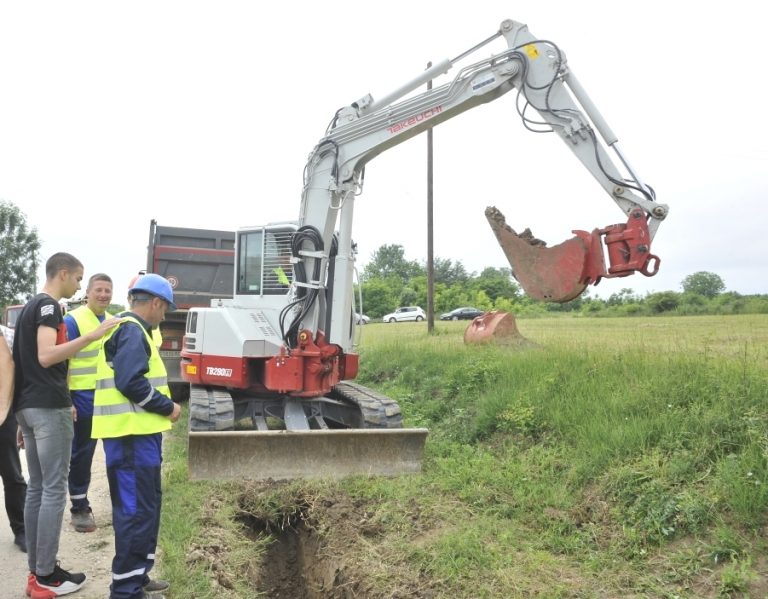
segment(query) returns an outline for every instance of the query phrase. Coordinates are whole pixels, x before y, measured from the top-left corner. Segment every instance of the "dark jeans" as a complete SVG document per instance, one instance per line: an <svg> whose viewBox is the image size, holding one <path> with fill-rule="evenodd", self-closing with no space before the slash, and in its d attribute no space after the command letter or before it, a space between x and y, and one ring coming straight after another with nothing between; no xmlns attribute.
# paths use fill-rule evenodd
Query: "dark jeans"
<svg viewBox="0 0 768 599"><path fill-rule="evenodd" d="M87 512L91 508L87 495L91 480L91 472L93 459L97 443L96 439L91 439L92 417L79 417L74 423L74 433L68 483L69 492L71 503L71 512Z"/></svg>
<svg viewBox="0 0 768 599"><path fill-rule="evenodd" d="M19 451L16 444L17 424L14 414L10 412L5 422L0 427L0 476L3 482L6 512L14 535L24 532L24 506L26 495L27 484L22 472Z"/></svg>

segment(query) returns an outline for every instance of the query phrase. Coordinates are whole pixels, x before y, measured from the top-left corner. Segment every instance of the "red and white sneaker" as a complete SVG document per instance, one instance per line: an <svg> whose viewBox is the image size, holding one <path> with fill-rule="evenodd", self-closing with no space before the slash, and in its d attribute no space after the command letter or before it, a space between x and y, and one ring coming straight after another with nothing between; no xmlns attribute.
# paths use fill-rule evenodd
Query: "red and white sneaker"
<svg viewBox="0 0 768 599"><path fill-rule="evenodd" d="M28 575L27 582L25 590L25 594L28 596L31 596L32 588L32 586L35 582L35 577L34 573L30 572Z"/></svg>
<svg viewBox="0 0 768 599"><path fill-rule="evenodd" d="M85 584L86 578L85 574L66 571L56 564L53 572L47 576L43 576L37 575L33 576L29 583L31 599L53 599L56 597L72 593L78 590Z"/></svg>

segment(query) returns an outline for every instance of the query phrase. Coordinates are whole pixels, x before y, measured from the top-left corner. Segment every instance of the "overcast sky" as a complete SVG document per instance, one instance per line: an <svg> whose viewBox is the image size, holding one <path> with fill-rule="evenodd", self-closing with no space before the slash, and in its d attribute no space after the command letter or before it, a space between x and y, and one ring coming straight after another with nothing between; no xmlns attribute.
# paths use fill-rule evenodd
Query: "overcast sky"
<svg viewBox="0 0 768 599"><path fill-rule="evenodd" d="M716 6L701 2L561 0L520 3L493 0L456 3L374 2L136 1L0 2L0 198L20 207L43 240L42 259L57 251L70 251L84 262L87 275L104 270L115 279L115 299L121 301L131 277L145 265L150 219L162 225L228 229L298 218L304 163L337 109L369 93L379 98L420 74L428 62L456 57L496 32L504 18L525 22L534 36L555 42L616 134L624 154L671 211L654 240L653 251L662 259L658 276L605 280L590 293L605 297L627 286L639 293L679 289L684 276L702 270L718 273L731 291L768 294L767 236L768 126L761 110L766 98L762 70L764 24L759 3L737 0ZM512 93L441 124L434 132L435 256L462 262L469 271L508 265L485 219L484 207L495 204L517 229L528 227L552 245L570 236L571 229L591 229L625 221L624 215L556 136L531 134L519 122ZM354 231L361 268L382 244L401 244L410 260L426 259L426 136L422 135L386 152L367 165L364 193L356 199ZM501 38L469 58L474 62L506 48Z"/></svg>

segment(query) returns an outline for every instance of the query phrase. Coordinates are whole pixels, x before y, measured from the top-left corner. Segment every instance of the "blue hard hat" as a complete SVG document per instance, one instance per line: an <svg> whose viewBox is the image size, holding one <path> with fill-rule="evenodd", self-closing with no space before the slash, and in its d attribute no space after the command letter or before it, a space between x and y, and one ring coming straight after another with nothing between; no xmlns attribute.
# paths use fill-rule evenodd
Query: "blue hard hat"
<svg viewBox="0 0 768 599"><path fill-rule="evenodd" d="M138 277L129 290L129 294L140 293L147 293L165 300L169 305L169 310L176 310L176 306L173 300L173 291L171 285L167 279L155 273L149 273Z"/></svg>

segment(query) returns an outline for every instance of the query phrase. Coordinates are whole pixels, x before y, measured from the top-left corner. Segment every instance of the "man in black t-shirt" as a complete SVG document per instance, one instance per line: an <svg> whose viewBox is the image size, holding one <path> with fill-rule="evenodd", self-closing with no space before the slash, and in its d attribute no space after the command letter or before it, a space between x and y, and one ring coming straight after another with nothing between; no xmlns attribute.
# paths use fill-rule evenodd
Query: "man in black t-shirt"
<svg viewBox="0 0 768 599"><path fill-rule="evenodd" d="M85 574L68 572L58 565L57 555L63 515L67 500L67 485L73 433L73 411L67 381L68 359L87 345L100 338L121 320L109 319L96 329L72 341L68 341L59 300L73 296L79 290L83 274L83 264L71 254L57 252L46 262L46 282L42 291L25 305L16 324L13 354L15 365L14 411L23 436L29 476L24 515L30 574L27 579L27 595L58 596L76 591L85 583Z"/></svg>

